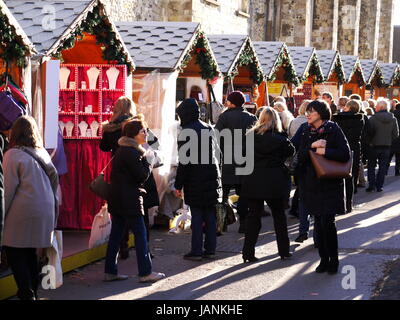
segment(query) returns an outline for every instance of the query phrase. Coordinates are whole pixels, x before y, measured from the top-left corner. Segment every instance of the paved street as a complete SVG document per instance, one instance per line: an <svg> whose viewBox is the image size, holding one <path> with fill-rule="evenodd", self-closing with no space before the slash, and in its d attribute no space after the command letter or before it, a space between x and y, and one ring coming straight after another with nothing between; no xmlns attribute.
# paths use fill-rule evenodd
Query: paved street
<svg viewBox="0 0 400 320"><path fill-rule="evenodd" d="M365 189L360 189L356 197L357 208L350 214L338 217L337 222L339 238L341 271L355 268L355 288L343 289L342 284L352 284L349 278L345 278L349 271L335 275L317 274L313 272L319 261L317 250L313 246L312 238L301 244L296 244L293 240L297 237L298 219L288 218L291 243L294 254L291 260L281 261L278 256L271 217L263 217L263 225L255 255L262 259L256 264L243 264L240 253L243 242L243 236L237 233L237 225L229 226L229 232L218 238L218 259L214 261L191 262L183 260L182 255L188 251L190 242L190 233L182 233L177 235L169 234L165 231L152 231L151 247L156 257L154 261L154 271L167 273L166 279L152 285L138 283L135 251L131 249L131 257L126 261L120 261L120 273L129 274L132 278L124 282L102 283L104 260L75 271L65 276L63 287L53 291L41 291L40 296L45 299L160 299L164 300L187 299L260 299L264 300L279 299L309 299L313 300L328 299L341 300L383 298L388 299L395 298L399 299L398 290L400 283L397 260L400 254L400 190L400 177L393 177L393 166L389 172L383 193L366 194ZM394 267L396 272L389 272Z"/></svg>

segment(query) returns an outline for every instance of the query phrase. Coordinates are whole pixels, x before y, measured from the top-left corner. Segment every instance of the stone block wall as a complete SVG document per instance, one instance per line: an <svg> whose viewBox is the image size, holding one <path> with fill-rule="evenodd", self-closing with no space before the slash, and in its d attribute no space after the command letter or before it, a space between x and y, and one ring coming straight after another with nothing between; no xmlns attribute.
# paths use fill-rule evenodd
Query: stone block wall
<svg viewBox="0 0 400 320"><path fill-rule="evenodd" d="M338 0L314 0L313 18L312 33L312 44L316 49L321 50L336 49L337 41L337 33L338 15L334 13L338 10Z"/></svg>
<svg viewBox="0 0 400 320"><path fill-rule="evenodd" d="M213 34L249 34L249 27L250 15L237 14L238 11L242 10L242 0L228 0L230 1L222 0L213 1L201 0L192 0L192 21L201 23L203 29L206 33Z"/></svg>
<svg viewBox="0 0 400 320"><path fill-rule="evenodd" d="M342 55L358 55L359 33L359 26L361 6L361 0L339 0L339 17L338 40L338 49Z"/></svg>
<svg viewBox="0 0 400 320"><path fill-rule="evenodd" d="M379 31L378 59L385 62L392 62L393 35L394 27L393 29L394 1L392 0L381 0L381 13Z"/></svg>
<svg viewBox="0 0 400 320"><path fill-rule="evenodd" d="M103 0L103 3L105 3L107 11L109 12L111 16L114 21L145 21L143 20L152 21L165 21L166 15L166 4L169 0Z"/></svg>
<svg viewBox="0 0 400 320"><path fill-rule="evenodd" d="M373 1L362 1L361 6L360 30L359 35L360 38L359 43L358 54L361 59L377 59L378 48L380 20L381 14L381 0L377 0Z"/></svg>
<svg viewBox="0 0 400 320"><path fill-rule="evenodd" d="M256 1L250 1L250 12L251 18L249 22L249 35L253 41L263 41L267 40L267 30L273 29L272 21L273 21L272 17L268 16L268 10L269 2L273 2L273 0L265 1Z"/></svg>

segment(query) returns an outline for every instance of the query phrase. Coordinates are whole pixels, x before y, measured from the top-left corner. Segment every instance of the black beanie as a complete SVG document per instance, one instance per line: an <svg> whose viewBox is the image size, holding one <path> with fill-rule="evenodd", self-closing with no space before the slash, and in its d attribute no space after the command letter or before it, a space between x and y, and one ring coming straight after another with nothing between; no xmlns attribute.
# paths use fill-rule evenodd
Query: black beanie
<svg viewBox="0 0 400 320"><path fill-rule="evenodd" d="M242 107L245 102L245 98L244 94L240 91L233 91L228 95L227 100L234 104L237 107Z"/></svg>

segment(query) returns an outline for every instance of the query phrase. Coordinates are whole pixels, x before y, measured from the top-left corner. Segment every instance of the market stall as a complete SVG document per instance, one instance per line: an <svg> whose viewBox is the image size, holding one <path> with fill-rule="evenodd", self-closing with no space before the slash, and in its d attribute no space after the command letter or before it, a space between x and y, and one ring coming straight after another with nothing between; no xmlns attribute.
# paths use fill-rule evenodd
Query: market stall
<svg viewBox="0 0 400 320"><path fill-rule="evenodd" d="M385 87L381 88L376 88L376 96L381 97L385 97L391 99L400 99L400 68L399 64L395 63L380 63L381 70L383 75Z"/></svg>
<svg viewBox="0 0 400 320"><path fill-rule="evenodd" d="M318 57L315 48L311 47L288 47L291 58L295 67L296 73L301 83L298 87L293 90L293 95L295 102L296 106L300 106L303 100L308 99L314 99L318 97L319 91L315 89L315 84L322 83L324 82L324 77Z"/></svg>
<svg viewBox="0 0 400 320"><path fill-rule="evenodd" d="M201 107L201 116L205 119L207 103L211 101L208 89L208 82L220 82L215 86L222 85L222 81L218 81L220 73L218 65L209 43L208 39L202 30L199 23L187 22L164 22L142 21L140 22L127 22L117 23L118 29L131 55L135 61L136 69L133 78L131 90L133 99L137 106L137 111L144 114L146 121L159 140L163 157L163 166L155 170L154 174L161 202L168 187L171 167L177 165L176 139L178 123L175 119L175 109L178 103L184 99L191 97L197 99ZM172 216L172 212L161 212L167 215Z"/></svg>
<svg viewBox="0 0 400 320"><path fill-rule="evenodd" d="M320 84L315 85L315 90L318 90L321 95L324 92L329 92L332 94L335 101L342 95L342 86L345 81L345 77L342 60L340 55L338 51L332 50L317 50L317 55L323 72L324 78L324 82Z"/></svg>
<svg viewBox="0 0 400 320"><path fill-rule="evenodd" d="M38 54L33 58L32 79L33 105L37 107L36 118L42 131L47 149L59 148L57 141L61 132L65 152L64 165L68 169L63 172L59 168L59 174L66 173L61 176L62 203L57 227L72 229L91 229L94 216L98 213L104 203L102 199L94 195L88 188L91 181L98 175L110 158L109 154L101 151L99 147L102 132L100 124L111 116L113 102L119 97L125 94L127 75L133 71L133 63L114 25L110 19L101 1L97 0L85 1L34 1L7 1L8 6L34 44ZM55 19L53 26L46 10L41 9L51 5Z"/></svg>
<svg viewBox="0 0 400 320"><path fill-rule="evenodd" d="M221 102L225 101L227 93L233 90L238 90L243 92L246 98L246 104L252 112L261 105L257 105L257 101L259 97L259 87L264 80L265 76L260 62L258 58L254 47L249 37L245 35L209 35L208 37L213 51L216 57L219 66L223 75L223 98Z"/></svg>
<svg viewBox="0 0 400 320"><path fill-rule="evenodd" d="M365 94L365 87L366 83L365 79L360 60L357 56L344 55L341 56L344 70L345 74L345 82L343 86L342 95L350 97L349 96L353 94L357 94L364 98Z"/></svg>
<svg viewBox="0 0 400 320"><path fill-rule="evenodd" d="M30 114L32 105L30 87L30 71L31 57L36 51L32 43L27 36L16 19L2 0L0 0L0 88L0 92L9 92L11 98L18 103ZM1 124L2 129L6 128L7 124ZM1 99L7 99L4 94Z"/></svg>
<svg viewBox="0 0 400 320"><path fill-rule="evenodd" d="M385 87L385 85L381 68L379 62L376 60L361 59L360 61L365 79L366 83L365 88L365 93L363 99L364 100L371 98L375 98L375 99L379 97L377 89Z"/></svg>
<svg viewBox="0 0 400 320"><path fill-rule="evenodd" d="M291 58L287 46L282 42L265 42L262 41L253 43L261 63L264 72L266 76L266 80L259 88L260 95L258 101L258 105L269 105L271 100L275 97L281 95L285 96L287 99L291 99L293 88L300 84L299 78L298 78Z"/></svg>

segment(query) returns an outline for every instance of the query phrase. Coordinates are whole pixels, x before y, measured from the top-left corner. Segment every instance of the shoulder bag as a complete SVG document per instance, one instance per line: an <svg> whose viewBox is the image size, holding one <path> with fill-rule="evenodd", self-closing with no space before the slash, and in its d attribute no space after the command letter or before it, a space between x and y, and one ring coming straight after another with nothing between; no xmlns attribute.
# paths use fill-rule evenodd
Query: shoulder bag
<svg viewBox="0 0 400 320"><path fill-rule="evenodd" d="M344 179L352 177L352 170L353 150L351 153L350 159L346 162L341 162L327 159L323 156L318 154L311 150L309 152L310 158L316 172L317 177L320 179L340 179L344 178Z"/></svg>
<svg viewBox="0 0 400 320"><path fill-rule="evenodd" d="M109 165L113 159L114 158L113 156L104 168L96 178L90 183L89 188L91 191L101 198L105 200L108 200L108 196L110 184L105 181L104 176L104 172Z"/></svg>

